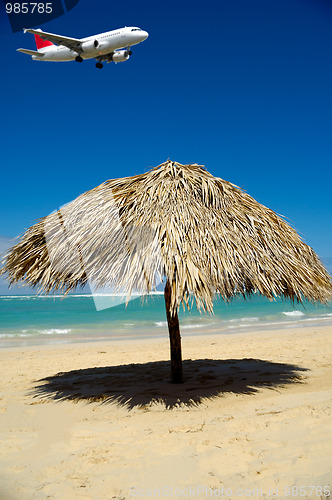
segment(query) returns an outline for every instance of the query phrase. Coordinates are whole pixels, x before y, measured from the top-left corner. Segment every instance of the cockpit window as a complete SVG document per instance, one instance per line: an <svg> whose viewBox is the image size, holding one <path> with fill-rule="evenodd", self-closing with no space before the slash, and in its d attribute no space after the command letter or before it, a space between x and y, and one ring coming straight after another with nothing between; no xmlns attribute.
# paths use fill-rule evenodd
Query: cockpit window
<svg viewBox="0 0 332 500"><path fill-rule="evenodd" d="M131 31L141 31L141 29L139 28L132 28Z"/></svg>

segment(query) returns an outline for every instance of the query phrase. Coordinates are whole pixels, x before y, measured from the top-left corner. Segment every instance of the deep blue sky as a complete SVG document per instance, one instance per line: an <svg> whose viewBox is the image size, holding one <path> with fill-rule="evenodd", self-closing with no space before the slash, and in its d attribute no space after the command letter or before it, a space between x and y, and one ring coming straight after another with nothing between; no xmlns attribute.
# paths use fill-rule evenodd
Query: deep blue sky
<svg viewBox="0 0 332 500"><path fill-rule="evenodd" d="M138 26L148 31L150 36L144 43L133 48L133 55L127 63L105 65L102 71L96 69L92 60L81 63L44 63L31 61L29 57L15 51L19 47L35 49L34 37L26 33L0 34L2 47L1 76L1 187L0 236L11 237L21 233L38 218L45 215L89 189L109 178L138 174L170 158L183 163L203 163L210 172L242 187L260 202L286 217L321 257L332 257L331 207L332 125L332 4L324 0L249 0L190 2L186 0L117 2L109 0L82 0L70 13L41 26L44 30L75 37L82 37L124 26Z"/></svg>

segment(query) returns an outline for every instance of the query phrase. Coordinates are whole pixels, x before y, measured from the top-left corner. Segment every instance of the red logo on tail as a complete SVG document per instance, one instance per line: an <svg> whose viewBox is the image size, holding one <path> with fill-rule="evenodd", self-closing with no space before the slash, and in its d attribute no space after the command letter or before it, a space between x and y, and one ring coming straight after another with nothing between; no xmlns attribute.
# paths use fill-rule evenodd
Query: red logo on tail
<svg viewBox="0 0 332 500"><path fill-rule="evenodd" d="M55 45L51 42L46 40L43 40L40 36L35 34L35 40L37 48L37 50L41 50L39 49L43 48L47 46L50 46Z"/></svg>

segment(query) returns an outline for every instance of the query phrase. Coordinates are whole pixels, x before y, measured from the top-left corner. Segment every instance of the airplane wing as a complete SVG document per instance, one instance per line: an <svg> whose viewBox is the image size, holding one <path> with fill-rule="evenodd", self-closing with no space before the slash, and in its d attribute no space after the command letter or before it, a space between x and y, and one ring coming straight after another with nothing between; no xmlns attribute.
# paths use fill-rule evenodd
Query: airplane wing
<svg viewBox="0 0 332 500"><path fill-rule="evenodd" d="M81 39L72 38L63 36L42 31L42 30L27 29L23 29L25 34L26 32L38 35L41 39L49 41L57 45L62 45L67 47L70 49L75 50L80 47L81 43Z"/></svg>
<svg viewBox="0 0 332 500"><path fill-rule="evenodd" d="M42 58L44 55L45 54L37 51L26 49L25 49L20 48L16 50L18 51L32 56L36 56Z"/></svg>

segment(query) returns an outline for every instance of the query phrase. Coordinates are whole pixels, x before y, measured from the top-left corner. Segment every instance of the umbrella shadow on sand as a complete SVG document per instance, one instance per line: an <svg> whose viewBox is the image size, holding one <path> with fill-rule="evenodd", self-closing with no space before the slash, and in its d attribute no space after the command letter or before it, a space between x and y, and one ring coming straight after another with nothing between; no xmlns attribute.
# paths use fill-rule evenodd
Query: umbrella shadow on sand
<svg viewBox="0 0 332 500"><path fill-rule="evenodd" d="M169 361L160 361L137 364L91 368L64 372L39 380L31 393L34 398L59 401L65 400L107 403L115 403L130 410L136 407L147 408L158 402L162 403L168 409L180 406L192 407L197 406L206 400L221 397L228 393L243 394L254 394L261 388L275 389L294 383L303 383L306 377L302 374L308 369L290 364L277 363L258 359L229 359L225 360L209 359L192 360L183 360L185 377L184 384L171 384L169 377Z"/></svg>

